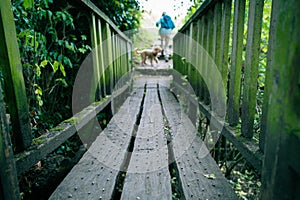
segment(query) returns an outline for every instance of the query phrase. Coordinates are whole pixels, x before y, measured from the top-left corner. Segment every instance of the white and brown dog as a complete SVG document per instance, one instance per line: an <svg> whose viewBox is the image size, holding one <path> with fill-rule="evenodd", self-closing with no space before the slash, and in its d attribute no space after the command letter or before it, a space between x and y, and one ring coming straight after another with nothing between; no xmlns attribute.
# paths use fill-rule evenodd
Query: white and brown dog
<svg viewBox="0 0 300 200"><path fill-rule="evenodd" d="M154 49L146 49L139 51L136 47L135 52L137 55L141 55L142 61L141 60L141 65L146 65L146 61L148 57L149 60L150 58L151 66L153 66L153 60L155 60L157 64L158 63L158 59L157 57L158 53L162 51L163 50L159 47L155 47Z"/></svg>

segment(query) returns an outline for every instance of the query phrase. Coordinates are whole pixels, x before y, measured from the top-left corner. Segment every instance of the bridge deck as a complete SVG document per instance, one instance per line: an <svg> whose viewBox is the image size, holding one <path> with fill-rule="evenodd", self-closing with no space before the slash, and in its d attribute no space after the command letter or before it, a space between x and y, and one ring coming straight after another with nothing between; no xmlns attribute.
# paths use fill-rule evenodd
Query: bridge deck
<svg viewBox="0 0 300 200"><path fill-rule="evenodd" d="M52 195L50 199L123 199L205 199L238 199L229 184L212 158L202 141L197 137L195 128L190 120L182 111L180 105L169 89L170 76L161 77L145 76L141 75L135 78L133 91L119 110L113 117L107 128L100 134L80 161L71 171Z"/></svg>

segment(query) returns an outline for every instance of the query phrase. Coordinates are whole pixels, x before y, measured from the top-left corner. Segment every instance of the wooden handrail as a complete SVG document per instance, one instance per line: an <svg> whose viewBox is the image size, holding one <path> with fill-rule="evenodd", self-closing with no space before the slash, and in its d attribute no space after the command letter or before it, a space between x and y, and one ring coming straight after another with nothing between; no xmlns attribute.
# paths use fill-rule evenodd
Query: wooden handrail
<svg viewBox="0 0 300 200"><path fill-rule="evenodd" d="M0 2L1 17L0 26L0 35L1 39L0 44L0 69L3 74L4 82L4 90L11 118L11 121L13 125L14 138L13 138L16 144L16 150L21 151L27 148L31 145L31 131L29 119L27 100L24 81L20 56L18 45L16 37L16 32L13 14L12 12L10 0L4 0Z"/></svg>
<svg viewBox="0 0 300 200"><path fill-rule="evenodd" d="M208 118L215 115L214 113L221 109L216 106L215 110L211 110L211 96L217 96L222 93L222 89L226 92L227 114L226 118L228 123L233 126L241 125L240 133L243 139L225 133L230 133L230 127L225 128L223 134L230 142L234 144L249 162L259 171L261 171L262 156L256 156L263 151L263 140L260 140L260 144L253 142L253 129L255 113L258 69L259 50L261 37L262 21L262 16L264 1L260 0L249 1L249 8L247 40L245 56L245 65L242 55L245 48L243 44L244 39L244 30L246 6L246 0L206 0L174 37L174 69L186 76L198 97L200 108L210 108L207 110L201 110L206 114ZM212 66L210 65L215 65L218 72L222 78L223 88L221 88L220 83L214 83L214 74L211 74ZM230 44L230 29L233 29L232 39ZM232 4L234 1L234 8L232 11ZM251 149L247 143L251 142ZM222 101L223 96L220 99L216 101ZM260 152L256 152L260 146ZM261 138L263 138L263 134L261 131ZM233 24L230 23L233 17ZM232 17L230 13L235 13ZM231 63L229 68L229 58ZM257 162L252 159L257 158ZM229 53L230 46L232 47Z"/></svg>
<svg viewBox="0 0 300 200"><path fill-rule="evenodd" d="M272 5L269 35L267 58L264 87L264 96L262 105L262 114L259 118L260 128L258 142L253 139L255 112L257 108L258 75L263 15L264 0L207 0L179 31L174 38L174 68L189 80L198 97L199 109L210 121L214 121L211 128L218 127L222 135L234 145L247 161L253 165L262 175L262 199L292 199L300 197L299 191L295 185L299 184L300 170L300 162L299 158L300 144L300 112L299 108L300 94L299 46L300 22L299 1L272 0ZM207 95L216 95L220 88L214 89L214 85L207 77L212 69L216 65L222 77L222 81L227 94L226 100L228 109L225 124L223 119L218 117L217 112L211 108L212 103ZM191 96L180 85L176 87L186 96ZM233 30L232 39L230 43L230 30ZM221 36L219 34L219 27L222 26ZM244 29L247 23L247 37ZM219 13L222 13L221 26ZM248 9L248 18L244 18ZM200 44L194 49L194 43ZM206 60L214 60L212 64ZM234 1L234 10L231 6ZM213 85L210 89L207 85ZM233 23L229 24L232 18ZM212 77L217 77L215 73Z"/></svg>

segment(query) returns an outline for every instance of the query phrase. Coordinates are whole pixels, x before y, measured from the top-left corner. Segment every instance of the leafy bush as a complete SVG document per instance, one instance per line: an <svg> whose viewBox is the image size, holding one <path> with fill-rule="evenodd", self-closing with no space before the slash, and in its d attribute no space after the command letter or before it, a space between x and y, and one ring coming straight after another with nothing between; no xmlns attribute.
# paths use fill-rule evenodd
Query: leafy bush
<svg viewBox="0 0 300 200"><path fill-rule="evenodd" d="M55 7L53 0L13 0L13 11L14 13L21 59L22 63L27 95L31 113L32 121L32 126L35 136L41 135L44 130L51 128L64 119L71 116L71 97L72 87L76 73L82 60L91 49L87 40L86 33L76 30L75 32L75 24L72 16L69 11L70 7L65 1L55 2ZM45 127L41 127L40 121L48 125Z"/></svg>
<svg viewBox="0 0 300 200"><path fill-rule="evenodd" d="M118 27L121 31L135 31L139 28L140 24L141 13L140 8L139 2L136 0L126 0L118 1L114 0L110 1L98 0L92 0L92 2L104 12Z"/></svg>

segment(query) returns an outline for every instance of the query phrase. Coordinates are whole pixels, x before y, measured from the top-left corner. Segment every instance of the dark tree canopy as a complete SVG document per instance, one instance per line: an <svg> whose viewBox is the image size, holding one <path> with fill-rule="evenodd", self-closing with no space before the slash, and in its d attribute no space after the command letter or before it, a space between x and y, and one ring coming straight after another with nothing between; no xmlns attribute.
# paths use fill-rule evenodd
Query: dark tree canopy
<svg viewBox="0 0 300 200"><path fill-rule="evenodd" d="M123 0L119 1L115 0L108 1L104 0L92 0L94 4L98 7L117 25L120 30L124 31L135 30L139 27L141 15L139 2L136 0Z"/></svg>

